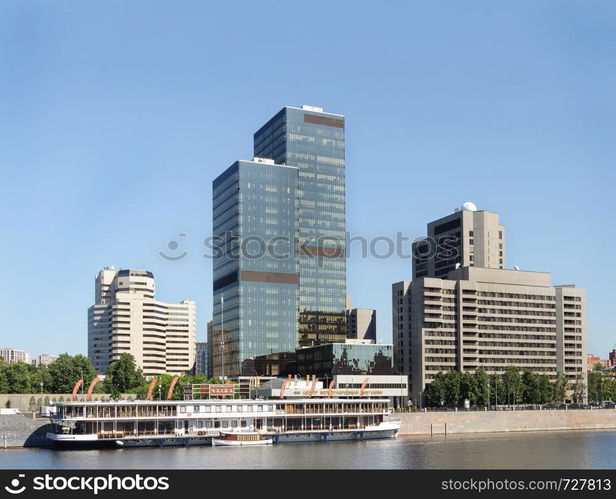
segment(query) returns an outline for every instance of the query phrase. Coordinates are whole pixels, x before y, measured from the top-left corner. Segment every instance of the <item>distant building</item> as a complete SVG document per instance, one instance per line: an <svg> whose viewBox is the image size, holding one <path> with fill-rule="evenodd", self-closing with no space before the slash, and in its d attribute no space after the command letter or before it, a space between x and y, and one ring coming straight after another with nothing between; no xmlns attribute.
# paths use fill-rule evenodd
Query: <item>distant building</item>
<svg viewBox="0 0 616 499"><path fill-rule="evenodd" d="M40 366L44 365L48 365L55 361L58 357L56 356L51 355L47 354L42 354L38 356L32 361L33 366L34 365Z"/></svg>
<svg viewBox="0 0 616 499"><path fill-rule="evenodd" d="M196 342L196 353L195 370L195 374L204 374L207 378L209 370L209 355L208 342Z"/></svg>
<svg viewBox="0 0 616 499"><path fill-rule="evenodd" d="M353 309L347 310L347 325L348 331L347 335L349 339L371 340L376 342L376 310L370 309L355 308Z"/></svg>
<svg viewBox="0 0 616 499"><path fill-rule="evenodd" d="M616 349L613 349L609 354L609 365L612 367L616 367Z"/></svg>
<svg viewBox="0 0 616 499"><path fill-rule="evenodd" d="M331 379L336 375L364 375L368 374L381 375L391 375L395 374L393 367L393 344L375 344L367 340L348 340L343 343L330 343L296 350L297 360L297 371L300 376L313 375L318 377Z"/></svg>
<svg viewBox="0 0 616 499"><path fill-rule="evenodd" d="M24 351L10 348L2 348L0 351L0 357L2 357L6 363L11 363L22 362L26 363L30 363L30 354Z"/></svg>
<svg viewBox="0 0 616 499"><path fill-rule="evenodd" d="M196 318L195 302L187 300L177 303L167 303L156 300L154 275L146 270L105 268L99 272L95 282L95 303L88 311L88 355L95 369L100 373L105 373L112 362L119 359L121 353L129 353L133 356L138 367L142 369L145 376L152 376L165 373L170 374L181 374L189 372L195 364Z"/></svg>
<svg viewBox="0 0 616 499"><path fill-rule="evenodd" d="M587 354L587 368L588 372L594 371L597 364L598 364L604 369L611 367L610 360L608 359L603 359L597 356L591 354Z"/></svg>

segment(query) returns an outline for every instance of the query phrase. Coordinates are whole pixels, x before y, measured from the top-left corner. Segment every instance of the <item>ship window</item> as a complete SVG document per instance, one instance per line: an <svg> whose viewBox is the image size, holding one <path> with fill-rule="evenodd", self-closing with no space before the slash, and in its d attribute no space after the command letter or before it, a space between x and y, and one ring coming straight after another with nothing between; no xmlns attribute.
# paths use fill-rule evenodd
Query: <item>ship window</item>
<svg viewBox="0 0 616 499"><path fill-rule="evenodd" d="M229 421L223 421L222 423L222 427L225 428L227 428L229 423L227 422Z"/></svg>
<svg viewBox="0 0 616 499"><path fill-rule="evenodd" d="M222 408L221 407L220 405L217 405L215 409L215 412L220 413Z"/></svg>
<svg viewBox="0 0 616 499"><path fill-rule="evenodd" d="M237 428L238 422L236 420L232 420L234 421L231 421L231 426L235 428L236 426Z"/></svg>
<svg viewBox="0 0 616 499"><path fill-rule="evenodd" d="M206 428L212 428L212 422L210 421L206 421Z"/></svg>
<svg viewBox="0 0 616 499"><path fill-rule="evenodd" d="M233 408L230 404L229 406L226 406L226 412L232 412Z"/></svg>

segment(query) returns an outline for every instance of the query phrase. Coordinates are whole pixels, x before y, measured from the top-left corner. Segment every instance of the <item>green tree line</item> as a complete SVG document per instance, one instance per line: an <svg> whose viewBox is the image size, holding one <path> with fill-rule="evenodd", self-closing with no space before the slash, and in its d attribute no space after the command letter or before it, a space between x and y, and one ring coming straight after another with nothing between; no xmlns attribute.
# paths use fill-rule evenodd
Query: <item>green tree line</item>
<svg viewBox="0 0 616 499"><path fill-rule="evenodd" d="M488 375L483 367L478 368L474 373L452 370L445 372L439 372L425 390L425 405L429 407L462 407L465 400L469 400L471 406L485 407L490 405L539 404L554 402L562 402L566 400L568 390L573 390L573 402L580 402L584 399L585 387L584 379L580 376L572 385L564 374L559 374L553 382L546 374L537 374L529 370L522 371L510 365L502 375Z"/></svg>
<svg viewBox="0 0 616 499"><path fill-rule="evenodd" d="M79 390L79 394L87 392L90 383L97 376L97 372L92 365L90 359L82 355L70 355L65 353L60 355L55 361L48 365L37 366L21 362L7 363L0 358L0 393L7 394L34 394L39 393L70 394L76 382L80 379L84 379L83 388ZM144 398L147 393L150 383L143 375L142 371L137 367L133 356L127 353L123 353L118 360L112 363L109 368L104 380L95 386L94 393L106 393L116 397L123 393L133 394L138 398ZM191 375L183 375L178 379L172 395L172 399L184 399L184 386L188 383L221 383L217 377L208 380L203 374ZM157 376L158 381L152 395L153 399L166 398L173 376L166 374Z"/></svg>

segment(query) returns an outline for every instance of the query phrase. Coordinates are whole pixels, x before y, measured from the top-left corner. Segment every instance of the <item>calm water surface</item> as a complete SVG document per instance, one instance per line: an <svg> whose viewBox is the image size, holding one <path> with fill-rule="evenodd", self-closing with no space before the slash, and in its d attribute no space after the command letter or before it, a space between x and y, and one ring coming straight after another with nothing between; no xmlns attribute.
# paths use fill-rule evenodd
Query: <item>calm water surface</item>
<svg viewBox="0 0 616 499"><path fill-rule="evenodd" d="M388 440L365 442L344 442L289 444L261 447L227 448L219 447L158 448L64 451L33 449L18 449L0 450L0 469L56 468L83 468L87 469L104 468L126 469L137 468L189 468L212 469L216 468L253 469L335 469L379 468L390 469L450 469L473 468L479 469L502 468L506 469L527 468L561 468L568 469L599 468L616 469L616 431L561 431L506 434L456 435L445 437L410 437Z"/></svg>

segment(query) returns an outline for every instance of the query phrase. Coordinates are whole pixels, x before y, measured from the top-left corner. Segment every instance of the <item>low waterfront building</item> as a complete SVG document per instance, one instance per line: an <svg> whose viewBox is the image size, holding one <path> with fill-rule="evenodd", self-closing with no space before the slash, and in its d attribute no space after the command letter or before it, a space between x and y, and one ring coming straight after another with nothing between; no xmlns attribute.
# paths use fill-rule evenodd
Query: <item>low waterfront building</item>
<svg viewBox="0 0 616 499"><path fill-rule="evenodd" d="M355 374L362 375L368 374L379 375L388 375L395 374L393 367L393 344L375 344L368 340L347 340L343 343L330 343L296 350L297 360L297 371L300 376L314 375L320 378L333 379L334 376L344 374L351 375Z"/></svg>
<svg viewBox="0 0 616 499"><path fill-rule="evenodd" d="M121 353L130 353L135 359L136 365L143 370L144 376L152 376L162 374L181 374L189 372L195 364L196 320L195 301L184 300L179 303L168 303L156 300L154 275L149 271L132 269L116 270L112 267L100 271L95 282L95 303L88 311L88 355L95 369L100 373L105 373L112 362L119 359Z"/></svg>
<svg viewBox="0 0 616 499"><path fill-rule="evenodd" d="M0 356L5 362L10 363L22 362L26 363L30 363L30 354L25 351L11 348L2 348L0 351Z"/></svg>

